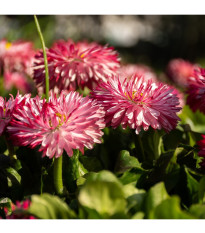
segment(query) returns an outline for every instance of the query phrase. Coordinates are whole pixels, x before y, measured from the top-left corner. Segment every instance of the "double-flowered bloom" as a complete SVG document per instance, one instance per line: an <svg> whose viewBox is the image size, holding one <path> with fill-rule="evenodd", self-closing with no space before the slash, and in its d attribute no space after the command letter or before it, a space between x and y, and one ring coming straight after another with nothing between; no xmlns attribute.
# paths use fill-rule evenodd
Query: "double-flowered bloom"
<svg viewBox="0 0 205 233"><path fill-rule="evenodd" d="M73 155L73 149L78 149L83 153L85 147L92 149L94 143L101 143L100 137L104 134L101 130L105 127L104 118L105 113L102 107L98 107L97 103L88 97L82 97L76 92L62 92L58 98L52 92L48 103L37 96L33 98L26 96L21 102L13 114L13 117L8 127L8 131L11 136L14 144L24 146L28 145L32 148L41 145L39 150L43 152L43 156L48 156L49 158L61 156L64 149L70 157Z"/></svg>
<svg viewBox="0 0 205 233"><path fill-rule="evenodd" d="M48 66L50 79L50 89L54 89L58 94L62 90L76 90L78 87L83 88L86 86L91 89L97 84L99 80L106 81L107 77L115 73L119 65L119 60L117 52L111 47L106 46L102 46L96 43L92 43L82 42L75 43L70 40L66 41L60 40L55 43L50 49L47 49ZM38 51L40 52L35 56L35 61L33 69L33 77L36 83L38 89L45 88L45 73L44 60L42 51Z"/></svg>
<svg viewBox="0 0 205 233"><path fill-rule="evenodd" d="M175 128L179 119L176 113L182 109L179 106L179 100L176 94L173 93L174 90L169 86L162 83L156 83L151 80L146 80L142 77L133 76L129 81L125 80L123 82L117 77L111 77L107 83L100 82L102 83L92 92L92 97L97 100L99 105L104 107L106 114L105 118L107 126L112 126L114 129L120 125L124 128L128 126L133 129L135 129L137 134L139 133L141 129L148 130L149 126L155 129L165 129L167 132Z"/></svg>

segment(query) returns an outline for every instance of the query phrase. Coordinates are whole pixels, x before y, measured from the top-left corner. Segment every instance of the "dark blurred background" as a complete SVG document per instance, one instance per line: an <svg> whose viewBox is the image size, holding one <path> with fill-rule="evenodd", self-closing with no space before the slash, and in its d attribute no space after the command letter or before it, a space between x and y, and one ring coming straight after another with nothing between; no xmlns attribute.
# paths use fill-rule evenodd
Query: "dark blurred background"
<svg viewBox="0 0 205 233"><path fill-rule="evenodd" d="M183 58L201 65L205 65L205 16L199 15L110 15L100 15L96 16L90 15L41 15L38 16L46 42L47 47L51 46L56 39L66 39L70 38L75 41L80 40L96 41L102 44L107 44L112 45L119 51L123 63L144 63L153 67L156 71L160 70L164 70L169 60L173 58ZM34 42L36 48L41 48L40 43L32 15L14 16L15 15L3 16L0 16L0 39L5 38L11 41L19 39L26 39Z"/></svg>

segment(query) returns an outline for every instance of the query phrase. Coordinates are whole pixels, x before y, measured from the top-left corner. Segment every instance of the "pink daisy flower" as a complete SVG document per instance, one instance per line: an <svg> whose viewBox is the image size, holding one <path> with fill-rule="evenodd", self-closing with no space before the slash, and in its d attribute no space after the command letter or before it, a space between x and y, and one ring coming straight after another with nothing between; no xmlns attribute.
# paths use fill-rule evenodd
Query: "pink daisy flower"
<svg viewBox="0 0 205 233"><path fill-rule="evenodd" d="M200 150L198 154L199 156L203 158L203 159L200 164L202 168L205 168L205 135L201 135L203 139L197 142L198 145Z"/></svg>
<svg viewBox="0 0 205 233"><path fill-rule="evenodd" d="M198 67L198 66L193 64L188 61L186 61L182 59L174 59L170 61L167 67L167 71L166 72L169 78L177 84L182 87L186 87L189 81L189 78L194 76L194 70L199 68Z"/></svg>
<svg viewBox="0 0 205 233"><path fill-rule="evenodd" d="M195 75L194 76L189 83L189 86L187 91L188 95L187 99L187 103L194 112L197 110L199 110L203 113L205 113L205 100L204 102L205 94L205 69L200 68L200 69L195 71Z"/></svg>
<svg viewBox="0 0 205 233"><path fill-rule="evenodd" d="M14 87L20 90L24 93L26 93L30 92L31 88L24 73L17 72L13 72L7 71L4 74L4 86L6 90L10 90Z"/></svg>
<svg viewBox="0 0 205 233"><path fill-rule="evenodd" d="M9 42L4 39L0 41L0 55L1 63L3 64L3 68L4 70L13 72L14 71L23 72L29 75L31 75L31 68L32 62L34 58L35 52L33 48L33 44L31 42L25 41L15 41L12 43Z"/></svg>
<svg viewBox="0 0 205 233"><path fill-rule="evenodd" d="M18 94L14 100L12 94L8 101L2 97L0 95L0 135L1 135L5 132L6 128L10 122L13 116L14 109L18 106L17 105L21 100L21 96L19 95Z"/></svg>
<svg viewBox="0 0 205 233"><path fill-rule="evenodd" d="M157 81L157 77L150 67L146 66L142 64L126 64L128 65L124 65L119 68L118 73L121 80L128 79L129 79L134 75L139 76L137 77L141 77L143 76L146 80L150 79L154 81Z"/></svg>
<svg viewBox="0 0 205 233"><path fill-rule="evenodd" d="M106 119L107 126L111 126L114 128L118 127L121 124L124 129L128 126L133 129L136 129L136 133L138 134L142 128L147 131L150 126L155 129L159 129L164 128L167 132L175 128L178 120L180 120L176 114L181 108L179 106L179 100L176 95L172 93L173 89L168 86L161 83L156 83L150 80L145 80L144 78L134 76L128 81L121 82L118 77L111 77L107 83L101 83L91 94L93 98L97 99L99 105L103 106L106 112L105 121Z"/></svg>
<svg viewBox="0 0 205 233"><path fill-rule="evenodd" d="M81 96L76 92L71 92L66 95L65 92L62 92L59 98L52 94L48 103L36 96L35 98L25 98L26 103L20 102L22 103L14 113L14 117L11 122L8 130L15 145L29 146L32 148L40 145L39 151L43 151L43 156L48 156L49 158L61 156L64 149L70 157L73 155L73 149L78 149L83 153L85 147L92 149L94 143L101 143L100 137L104 134L101 130L105 127L104 118L105 113L103 109L96 104L96 102L86 97L85 98Z"/></svg>
<svg viewBox="0 0 205 233"><path fill-rule="evenodd" d="M69 90L75 90L79 85L82 89L86 86L91 89L97 84L99 80L106 81L106 77L112 74L114 74L119 66L119 60L117 52L111 47L106 46L102 46L96 43L89 44L85 42L81 42L75 43L71 40L65 41L60 40L55 43L51 49L47 49L48 65L49 69L50 83L50 89L55 89L55 92L59 92L64 89ZM38 88L45 87L45 79L44 62L42 50L38 52L35 57L34 70L33 77L35 81Z"/></svg>
<svg viewBox="0 0 205 233"><path fill-rule="evenodd" d="M31 76L32 74L32 63L34 58L35 52L33 48L33 44L31 42L23 41L14 41L12 44L4 39L0 41L0 74L3 72L4 81L5 89L10 90L14 87L20 90L24 93L29 92L30 88L28 83L27 76Z"/></svg>
<svg viewBox="0 0 205 233"><path fill-rule="evenodd" d="M177 114L179 115L182 111L182 108L183 108L185 104L185 99L184 101L185 96L184 98L184 93L183 93L176 88L172 86L170 86L173 90L172 94L174 94L178 97L179 101L179 103L178 107L180 107L181 109Z"/></svg>

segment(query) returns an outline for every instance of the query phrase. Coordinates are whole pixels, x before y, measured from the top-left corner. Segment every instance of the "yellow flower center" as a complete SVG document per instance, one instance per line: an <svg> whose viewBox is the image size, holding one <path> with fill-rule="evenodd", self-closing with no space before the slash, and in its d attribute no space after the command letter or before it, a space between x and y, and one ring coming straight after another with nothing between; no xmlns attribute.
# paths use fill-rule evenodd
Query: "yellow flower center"
<svg viewBox="0 0 205 233"><path fill-rule="evenodd" d="M82 58L86 55L84 53L80 56Z"/></svg>
<svg viewBox="0 0 205 233"><path fill-rule="evenodd" d="M9 50L12 45L12 43L8 42L7 41L5 46L6 50Z"/></svg>
<svg viewBox="0 0 205 233"><path fill-rule="evenodd" d="M58 128L63 125L64 122L66 122L66 118L65 114L61 115L63 114L57 113L55 113L58 118L58 123L59 121L58 127L57 125L56 129L60 129ZM53 128L51 120L49 120L49 124L51 128L52 126ZM62 117L63 115L63 120L62 121Z"/></svg>
<svg viewBox="0 0 205 233"><path fill-rule="evenodd" d="M3 108L3 117L1 119L5 120L6 118L5 114L6 112L6 108Z"/></svg>
<svg viewBox="0 0 205 233"><path fill-rule="evenodd" d="M128 92L125 92L125 96L129 98L130 100L134 99L135 97L135 95L137 91L132 91L132 99L130 97L127 93ZM143 96L143 93L140 93L140 96Z"/></svg>
<svg viewBox="0 0 205 233"><path fill-rule="evenodd" d="M130 95L127 94L127 92L125 92L125 96L131 101L135 103L136 103L134 100L135 97L138 97L136 95L137 91L132 91L132 96L130 99ZM142 99L140 102L137 103L141 105L145 103L143 101ZM142 97L143 95L142 91L139 95ZM137 95L138 95L138 94L137 93ZM144 98L143 97L143 99L144 99Z"/></svg>

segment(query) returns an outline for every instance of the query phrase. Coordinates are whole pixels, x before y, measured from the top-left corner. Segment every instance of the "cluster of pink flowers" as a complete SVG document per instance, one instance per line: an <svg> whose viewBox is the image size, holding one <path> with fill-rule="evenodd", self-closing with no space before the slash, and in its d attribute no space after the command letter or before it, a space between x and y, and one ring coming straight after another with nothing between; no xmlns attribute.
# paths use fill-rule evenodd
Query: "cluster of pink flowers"
<svg viewBox="0 0 205 233"><path fill-rule="evenodd" d="M8 209L6 208L4 208L4 211L6 215L6 219L37 219L34 216L30 215L24 213L24 211L28 209L31 203L29 200L26 200L22 202L22 203L18 201L17 200L16 205L12 204L11 209L12 207L12 212L9 216L8 211ZM16 210L18 210L18 213L15 213Z"/></svg>
<svg viewBox="0 0 205 233"><path fill-rule="evenodd" d="M122 124L123 129L128 126L133 129L136 129L136 133L138 134L142 128L147 131L150 126L155 129L165 129L167 132L175 128L179 119L176 113L182 108L178 107L179 103L179 100L175 93L173 95L173 89L165 84L153 82L152 80L147 80L142 77L134 76L128 80L121 81L118 77L111 77L107 83L101 83L92 93L92 97L97 100L99 105L104 107L106 113L105 117L107 126L111 126L115 128Z"/></svg>
<svg viewBox="0 0 205 233"><path fill-rule="evenodd" d="M101 80L106 81L107 77L115 73L119 65L119 60L117 52L111 47L106 46L102 46L96 43L92 43L82 42L75 43L71 40L65 41L60 40L60 41L55 42L51 49L47 49L48 66L49 70L50 82L50 89L54 89L55 93L60 93L61 90L76 90L78 87L83 88L86 86L91 89ZM39 90L43 87L45 87L45 75L44 60L42 51L38 51L40 52L35 56L35 61L33 69L34 70L33 77Z"/></svg>
<svg viewBox="0 0 205 233"><path fill-rule="evenodd" d="M48 102L44 99L37 96L32 99L30 94L23 96L18 95L15 99L12 97L6 102L2 97L0 100L0 133L7 132L14 145L35 147L39 145L44 157L48 156L49 158L62 156L64 149L70 157L73 155L73 149L79 149L83 154L85 146L92 150L94 143L101 143L101 138L103 134L102 130L106 125L115 128L122 124L123 129L128 126L133 129L138 133L143 129L148 131L149 127L156 129L163 129L168 132L175 128L180 119L177 115L181 109L182 104L181 99L181 93L174 88L158 81L154 72L147 66L130 64L120 67L118 54L112 47L102 46L96 43L81 42L75 43L71 40L66 41L60 40L53 44L51 48L47 50L51 95ZM31 43L25 42L16 42L9 46L6 41L2 41L0 45L5 47L9 47L9 50L1 55L4 66L9 68L3 70L13 73L17 80L20 71L29 74L28 68L30 63L34 56ZM45 71L43 55L41 50L36 53L32 69L33 77L39 89L45 89ZM84 88L85 86L93 90L90 97L82 97L75 90L78 88ZM19 52L23 46L25 52ZM10 54L14 54L15 53L13 61ZM58 92L59 97L54 93Z"/></svg>
<svg viewBox="0 0 205 233"><path fill-rule="evenodd" d="M14 101L13 96L6 103L2 98L1 111L1 134L6 129L14 145L35 147L39 145L44 157L48 156L49 158L61 156L64 149L70 157L73 155L73 149L79 149L83 154L84 146L92 150L94 143L101 143L100 139L103 134L102 130L106 125L115 128L122 124L123 129L128 126L139 133L141 129L148 130L149 126L155 129L164 129L168 132L175 128L179 119L177 113L181 110L178 96L180 96L176 89L157 81L157 77L149 67L141 65L128 65L120 67L118 55L116 51L111 47L98 45L97 43L77 42L69 41L57 41L47 52L50 80L51 97L47 103L45 99L41 99L37 96L33 98L29 94L22 97L18 95ZM45 73L43 55L41 50L35 56L35 60L33 68L33 76L38 88L45 88ZM93 90L91 97L82 97L76 92L71 91L79 87L83 88L86 86ZM55 92L60 93L59 97L56 96Z"/></svg>
<svg viewBox="0 0 205 233"><path fill-rule="evenodd" d="M3 70L4 81L4 85L7 90L11 90L13 86L14 87L20 90L25 93L30 91L30 85L29 85L27 80L27 76L31 76L32 72L32 63L34 58L35 52L34 48L32 43L27 41L14 41L12 44L4 39L0 41L0 68L1 74Z"/></svg>

